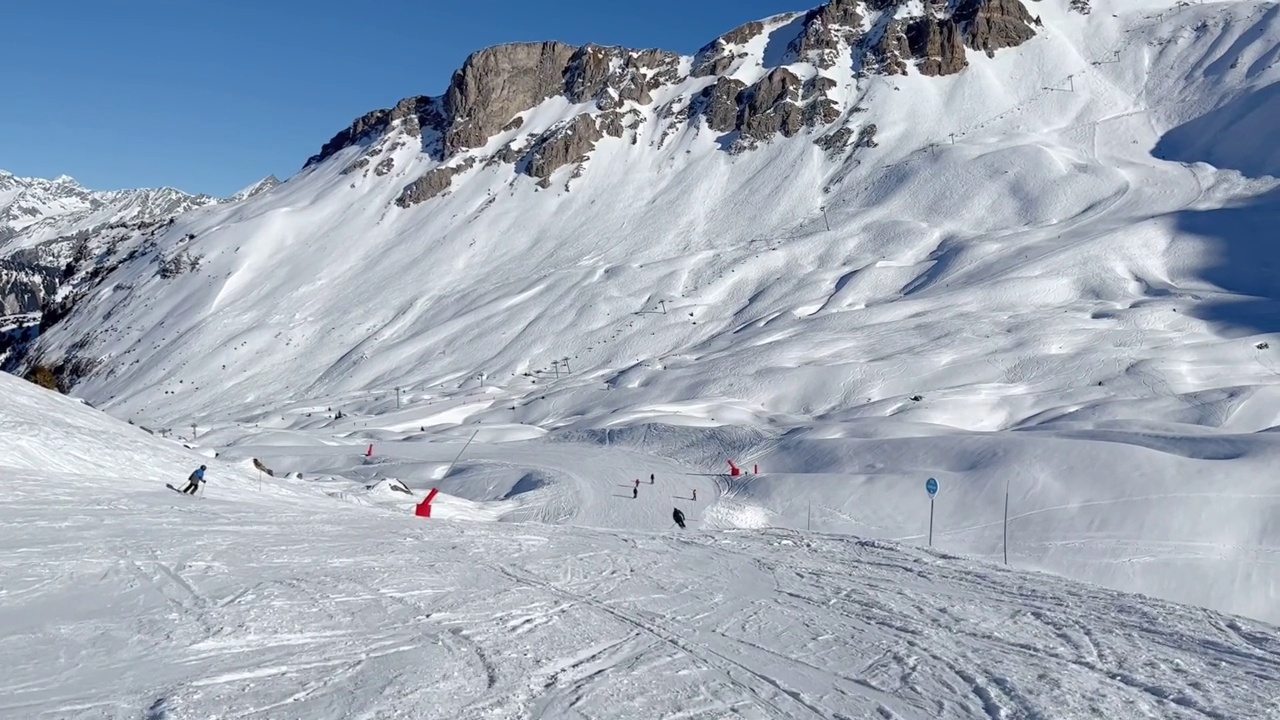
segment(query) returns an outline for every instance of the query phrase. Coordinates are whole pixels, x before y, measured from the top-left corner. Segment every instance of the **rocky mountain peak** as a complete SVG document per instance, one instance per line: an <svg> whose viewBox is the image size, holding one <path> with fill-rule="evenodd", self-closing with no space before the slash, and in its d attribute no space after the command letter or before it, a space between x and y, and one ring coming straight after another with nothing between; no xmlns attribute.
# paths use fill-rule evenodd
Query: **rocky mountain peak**
<svg viewBox="0 0 1280 720"><path fill-rule="evenodd" d="M0 170L0 313L39 312L73 280L72 266L85 270L83 274L119 261L121 253L115 250L123 238L134 235L139 228L155 226L183 213L218 201L206 195L193 195L171 188L104 191L87 190L71 177L63 174L54 179L24 178Z"/></svg>
<svg viewBox="0 0 1280 720"><path fill-rule="evenodd" d="M548 98L565 90L564 71L578 49L560 42L510 44L488 48L472 54L454 75L444 98L444 109L448 117L447 125L444 129L443 146L446 156L482 145L520 111L533 107Z"/></svg>
<svg viewBox="0 0 1280 720"><path fill-rule="evenodd" d="M203 195L192 195L173 188L157 188L109 191L96 191L85 188L68 175L61 175L53 180L20 177L4 172L0 178L0 257L7 255L7 246L19 245L28 247L63 236L87 231L126 221L148 222L162 219L217 202L215 198Z"/></svg>
<svg viewBox="0 0 1280 720"><path fill-rule="evenodd" d="M268 191L280 185L280 180L273 174L261 180L250 185L236 193L228 199L228 202L236 202L241 201Z"/></svg>
<svg viewBox="0 0 1280 720"><path fill-rule="evenodd" d="M855 147L843 142L875 132L867 127L826 129L843 119L850 123L850 88L841 88L837 67L847 65L856 73L947 75L961 72L969 64L968 49L989 54L1021 44L1035 36L1035 21L1021 0L830 0L811 10L745 23L704 46L690 59L668 51L546 42L499 45L471 53L453 75L446 91L438 97L413 96L390 108L367 113L329 141L303 167L314 166L357 144L368 147L345 171L387 175L396 168L396 151L407 144L392 131L419 138L418 149L437 164L404 187L397 204L408 207L449 191L456 178L478 165L511 164L515 173L534 176L544 188L559 169L577 164L576 178L597 143L608 136L639 143L639 127L651 122L645 135L658 147L675 131L703 127L724 135L721 147L734 154L779 137L793 137L808 129L825 136L821 146L834 153ZM529 126L530 111L552 98L563 98L573 114L549 125Z"/></svg>

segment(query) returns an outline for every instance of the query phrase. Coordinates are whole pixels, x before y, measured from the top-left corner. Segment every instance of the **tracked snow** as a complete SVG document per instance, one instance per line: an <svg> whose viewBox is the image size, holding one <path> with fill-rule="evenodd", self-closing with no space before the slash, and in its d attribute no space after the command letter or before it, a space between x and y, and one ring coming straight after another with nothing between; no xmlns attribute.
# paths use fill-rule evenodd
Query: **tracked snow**
<svg viewBox="0 0 1280 720"><path fill-rule="evenodd" d="M949 552L1002 559L1004 488L1010 491L1009 553L1012 564L1275 622L1276 493L1267 481L1280 443L1275 225L1280 218L1279 171L1268 126L1279 74L1280 18L1272 2L1095 1L1087 17L1060 3L1037 3L1044 31L1014 52L973 53L959 75L861 75L848 55L829 69L841 123L741 150L734 133L714 132L696 102L715 78L685 78L654 91L633 136L606 137L544 183L508 162L477 163L439 195L406 209L395 204L406 184L440 163L402 128L348 147L267 193L189 214L115 272L42 340L38 359L84 370L74 392L120 417L177 433L192 423L237 463L257 457L315 480L301 486L345 503L342 518L397 527L476 429L485 429L442 488L441 517L594 526L597 536L562 528L472 530L496 553L538 564L505 544L524 532L538 543L623 549L650 542L673 558L651 567L678 587L690 579L672 538L628 534L665 529L673 502L650 506L650 495L700 497L689 516L714 527L787 528L925 542L928 476L941 480L934 544ZM1097 657L1044 671L1102 695L1101 716L1245 715L1254 697L1174 683L1185 656L1145 656L1114 639ZM988 713L1030 717L1068 706L1001 669L981 671L954 654L955 677L920 679L897 663L886 671L922 693L948 686L992 699ZM835 715L832 697L790 679L764 696L707 695L705 713ZM555 97L524 113L525 124L466 154L472 158L590 109ZM744 83L760 80L792 18L733 48ZM902 717L961 717L980 710L948 695L944 706L885 706ZM831 596L846 597L871 570L833 558ZM395 163L389 174L343 172L375 143ZM936 554L881 547L909 568L936 567ZM652 467L667 484L631 499L625 486ZM1060 657L1088 647L1083 628L1062 624ZM777 532L726 537L768 557ZM1149 657L1160 676L1139 688L1143 674L1114 664ZM748 571L729 555L712 556L716 578ZM1214 653L1255 636L1224 633L1199 646ZM765 473L716 482L728 459ZM1180 629L1216 615L1168 609ZM362 490L396 477L417 494ZM744 677L739 665L711 660L720 680ZM314 525L318 543L359 530ZM613 697L588 677L576 698ZM403 528L412 543L462 543ZM1100 593L1081 606L1101 618L1111 614ZM852 550L835 537L812 541L833 555ZM857 643L823 668L868 655ZM720 628L727 616L708 615L697 633ZM1038 574L1032 582L1087 593ZM355 557L393 550L354 545ZM847 129L845 143L813 143ZM786 637L777 619L761 635ZM997 587L1010 575L983 567ZM534 701L504 685L511 703Z"/></svg>
<svg viewBox="0 0 1280 720"><path fill-rule="evenodd" d="M484 522L500 503L452 502L458 522L379 509L379 498L400 494L383 483L357 504L321 494L305 481L267 478L260 492L245 464L210 460L46 391L0 376L0 439L6 492L0 498L0 664L0 716L17 718L358 717L408 718L623 717L850 718L1086 717L1139 718L1263 717L1280 709L1280 631L1254 622L890 543L778 530L663 532ZM546 472L595 476L573 487L576 508L612 523L645 522L645 512L607 511L611 505L667 511L672 501L647 495L674 491L672 468L662 464L642 500L615 499L610 470L656 466L651 459L569 444L545 454ZM210 464L209 484L203 498L182 497L162 487L197 462ZM526 472L509 491L537 493L548 478ZM496 496L512 475L487 483Z"/></svg>

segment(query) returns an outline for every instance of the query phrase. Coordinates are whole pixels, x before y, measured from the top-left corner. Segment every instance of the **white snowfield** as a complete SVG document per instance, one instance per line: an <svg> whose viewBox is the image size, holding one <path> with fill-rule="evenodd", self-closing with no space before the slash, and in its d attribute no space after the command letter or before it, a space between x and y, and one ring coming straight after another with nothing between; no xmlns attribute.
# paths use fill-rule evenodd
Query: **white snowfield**
<svg viewBox="0 0 1280 720"><path fill-rule="evenodd" d="M1010 560L1105 585L1279 622L1275 473L1280 413L1279 267L1275 88L1280 75L1280 16L1273 2L1096 1L1089 16L1036 2L1045 29L1029 44L988 58L978 52L958 77L847 77L849 97L879 129L878 146L834 162L804 136L729 156L706 128L663 135L654 106L636 141L604 139L578 178L559 178L545 191L502 164L458 175L451 193L406 210L391 204L401 188L434 163L397 129L380 141L397 168L385 177L340 172L362 148L352 148L261 195L182 216L152 252L125 264L42 341L51 364L68 354L99 366L74 391L116 416L177 433L197 422L216 444L243 446L287 470L374 480L378 470L349 461L369 441L405 442L404 459L431 463L411 470L420 491L452 458L473 428L486 428L466 473L502 473L503 492L460 481L445 491L467 502L499 501L538 463L526 449L484 450L497 439L576 436L601 445L611 429L637 454L666 456L692 472L723 472L727 459L760 464L766 475L726 488L737 504L713 517L721 525L803 527L882 538L917 539L926 532L925 478L941 480L936 540L947 551L1002 558L1004 490L1010 488ZM570 478L548 477L542 496L511 502L530 518L617 528L616 519L563 501ZM525 118L530 132L567 112L554 98ZM198 261L199 270L163 279L156 267L179 257ZM329 448L341 458L290 465L296 448ZM743 78L764 72L758 42L744 49ZM625 484L636 471L595 452L590 461L619 469L606 483ZM476 517L506 516L507 505L481 504ZM592 478L595 465L568 465L569 476ZM669 448L652 444L659 427L678 440Z"/></svg>
<svg viewBox="0 0 1280 720"><path fill-rule="evenodd" d="M182 215L148 253L141 250L40 341L44 360L97 364L73 393L117 417L188 439L195 424L198 453L0 378L4 531L0 656L0 711L17 717L884 718L1262 718L1280 714L1277 576L1280 441L1279 158L1274 138L1280 70L1280 12L1273 1L1094 0L1086 17L1057 2L1028 3L1044 22L1037 38L948 78L848 76L849 57L830 73L847 94L841 107L878 126L877 145L834 160L803 135L732 156L704 125L665 135L658 107L703 79L658 91L634 137L602 140L576 178L568 167L544 190L506 164L478 165L454 178L450 193L405 210L392 201L434 163L399 129L371 141L395 162L387 176L341 172L364 148L351 148L255 197ZM163 489L216 450L207 498L192 500ZM561 97L526 114L518 135L570 117ZM746 82L765 72L765 42L752 42L737 73ZM440 489L431 521L410 514L429 488ZM926 478L940 481L930 551ZM723 478L729 460L763 473ZM676 506L691 520L684 533L671 527ZM253 457L277 472L260 481Z"/></svg>
<svg viewBox="0 0 1280 720"><path fill-rule="evenodd" d="M305 480L259 479L248 465L208 459L54 394L0 375L0 481L0 718L344 718L1265 718L1280 712L1280 630L1262 623L893 543L787 530L705 530L697 520L715 507L684 503L693 523L686 531L602 529L547 524L418 519L399 509L341 503ZM616 507L601 517L639 527L671 507L678 482L661 466L654 485L642 484L641 499L614 498L611 486L575 485L585 506ZM210 464L209 483L202 499L183 497L162 487L202 461ZM562 466L600 450L565 444Z"/></svg>

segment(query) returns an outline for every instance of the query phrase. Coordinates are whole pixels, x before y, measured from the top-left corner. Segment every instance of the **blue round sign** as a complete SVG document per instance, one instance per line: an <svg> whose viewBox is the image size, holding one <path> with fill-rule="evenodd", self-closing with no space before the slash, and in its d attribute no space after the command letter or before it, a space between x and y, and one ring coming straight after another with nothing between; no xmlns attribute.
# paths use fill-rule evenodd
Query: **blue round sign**
<svg viewBox="0 0 1280 720"><path fill-rule="evenodd" d="M926 482L925 486L926 490L930 497L932 497L936 495L939 489L938 481L933 478L929 478Z"/></svg>

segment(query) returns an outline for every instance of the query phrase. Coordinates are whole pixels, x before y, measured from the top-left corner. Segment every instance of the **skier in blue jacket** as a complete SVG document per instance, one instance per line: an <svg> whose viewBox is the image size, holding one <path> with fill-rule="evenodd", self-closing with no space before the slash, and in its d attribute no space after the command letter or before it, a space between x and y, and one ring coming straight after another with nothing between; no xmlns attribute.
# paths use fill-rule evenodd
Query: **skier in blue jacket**
<svg viewBox="0 0 1280 720"><path fill-rule="evenodd" d="M188 484L181 492L194 495L200 484L206 481L204 476L206 469L206 465L202 465L190 475L188 479Z"/></svg>

